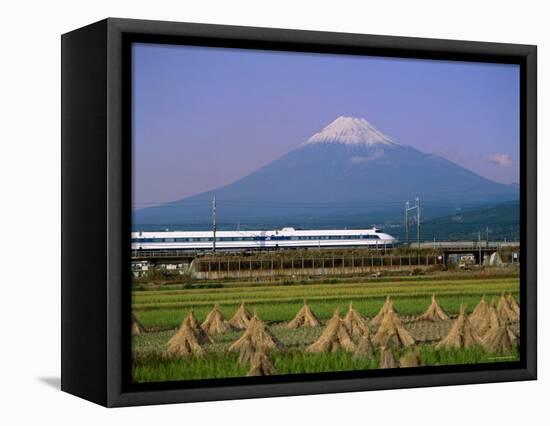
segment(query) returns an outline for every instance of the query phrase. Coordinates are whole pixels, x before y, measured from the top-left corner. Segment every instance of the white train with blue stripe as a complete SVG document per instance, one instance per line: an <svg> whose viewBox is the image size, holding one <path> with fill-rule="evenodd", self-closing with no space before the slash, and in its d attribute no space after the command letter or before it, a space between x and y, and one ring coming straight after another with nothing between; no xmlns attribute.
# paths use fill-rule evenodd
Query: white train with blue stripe
<svg viewBox="0 0 550 426"><path fill-rule="evenodd" d="M397 242L396 238L376 228L366 229L298 230L291 227L286 227L279 230L256 231L252 230L242 231L216 231L216 249L223 250L287 249L294 248L324 248L349 247L392 248ZM213 231L166 231L164 232L132 232L132 250L178 250L205 251L213 249Z"/></svg>

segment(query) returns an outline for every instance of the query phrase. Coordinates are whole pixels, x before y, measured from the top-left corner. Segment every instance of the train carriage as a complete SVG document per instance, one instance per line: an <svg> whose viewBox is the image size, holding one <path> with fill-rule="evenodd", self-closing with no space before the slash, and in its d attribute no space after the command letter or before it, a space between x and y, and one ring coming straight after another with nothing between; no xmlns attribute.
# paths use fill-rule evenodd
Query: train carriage
<svg viewBox="0 0 550 426"><path fill-rule="evenodd" d="M376 228L348 230L298 230L288 227L278 230L220 231L216 231L216 250L245 250L268 249L355 247L390 248L397 243L396 239L390 235ZM213 249L213 231L167 231L163 232L132 232L132 250L179 250L204 251Z"/></svg>

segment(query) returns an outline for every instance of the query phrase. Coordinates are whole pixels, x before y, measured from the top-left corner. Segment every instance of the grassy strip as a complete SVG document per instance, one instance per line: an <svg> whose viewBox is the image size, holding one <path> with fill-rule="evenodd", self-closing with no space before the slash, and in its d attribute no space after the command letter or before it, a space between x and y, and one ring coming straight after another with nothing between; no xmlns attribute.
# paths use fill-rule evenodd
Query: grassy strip
<svg viewBox="0 0 550 426"><path fill-rule="evenodd" d="M429 285L443 285L450 283L487 282L509 280L519 280L518 274L487 275L483 274L471 275L453 274L441 276L434 275L424 276L409 276L387 277L372 279L364 276L351 279L340 278L323 280L301 281L251 282L241 282L230 284L213 283L207 284L180 285L152 286L145 291L135 288L133 293L136 298L147 298L157 296L177 295L184 291L191 291L198 294L206 294L230 291L237 293L251 291L272 291L281 287L292 289L328 288L336 286L353 287L357 286L373 288L388 287L401 287L411 285L416 286L422 283Z"/></svg>
<svg viewBox="0 0 550 426"><path fill-rule="evenodd" d="M314 299L308 298L308 302L316 314L323 319L328 319L337 308L343 313L347 310L349 303L353 300L354 307L367 317L374 317L383 304L385 296L366 298L362 296L354 298L344 295L340 297L321 299ZM213 305L192 305L176 308L135 310L136 315L145 326L163 329L177 328L192 307L200 322L203 321ZM285 300L281 301L274 300L260 303L247 303L247 307L252 311L256 310L262 319L268 322L275 322L288 321L293 318L304 302L300 299L292 301ZM493 292L480 292L472 294L462 294L442 295L438 296L438 301L444 310L453 314L458 313L460 305L464 304L467 312L471 312L483 294L489 297L500 295L501 288ZM423 295L400 297L394 297L395 307L402 315L418 315L426 309L430 302L431 292ZM222 313L228 318L232 316L238 307L240 302L221 305ZM512 291L517 298L517 286L513 289L508 287L505 291Z"/></svg>
<svg viewBox="0 0 550 426"><path fill-rule="evenodd" d="M367 283L421 281L443 281L451 279L470 280L497 278L518 277L519 273L518 267L509 267L504 269L486 268L467 271L429 271L419 275L406 275L415 269L407 267L399 270L383 270L381 276L373 277L368 273L361 273L339 276L304 276L293 279L289 276L267 276L256 279L227 278L212 280L198 280L187 277L174 276L166 281L152 281L134 280L134 291L156 291L177 290L193 288L219 288L258 287L267 285L274 286L305 285L344 283L352 283L356 282Z"/></svg>
<svg viewBox="0 0 550 426"><path fill-rule="evenodd" d="M182 290L174 292L146 294L142 292L133 294L133 304L137 308L162 304L189 302L206 303L223 301L262 300L268 300L276 298L289 298L287 299L321 296L326 297L334 294L356 296L362 295L366 296L395 295L402 294L406 295L431 292L439 294L449 291L455 292L459 291L464 292L485 290L490 291L507 286L517 286L519 279L502 279L500 280L482 280L471 282L454 281L426 283L412 283L405 285L380 285L376 286L363 284L347 285L331 285L305 286L286 288L267 286L260 288L250 288L238 291L228 289L203 291L193 290Z"/></svg>
<svg viewBox="0 0 550 426"><path fill-rule="evenodd" d="M249 368L249 365L240 365L237 361L238 355L234 353L212 354L205 358L167 358L162 355L154 353L135 356L133 364L133 377L135 382L158 382L176 380L188 380L239 377L245 376ZM375 369L379 368L380 363L379 354L372 362L368 359L357 360L349 353L340 351L335 353L310 353L299 351L273 353L273 360L277 374L303 374L336 371L353 371ZM510 361L519 360L519 351L515 349L505 356L487 353L480 347L464 349L452 349L437 351L430 345L419 345L417 349L424 365L431 365L435 366L463 364L476 364L506 360ZM407 349L395 350L395 354L398 359Z"/></svg>

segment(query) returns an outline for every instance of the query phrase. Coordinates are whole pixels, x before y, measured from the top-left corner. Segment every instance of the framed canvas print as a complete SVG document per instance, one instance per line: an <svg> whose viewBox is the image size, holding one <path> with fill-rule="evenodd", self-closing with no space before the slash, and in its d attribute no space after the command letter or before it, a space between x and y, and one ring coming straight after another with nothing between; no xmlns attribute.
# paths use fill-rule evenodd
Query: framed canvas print
<svg viewBox="0 0 550 426"><path fill-rule="evenodd" d="M536 379L536 46L117 19L107 19L62 36L62 390L107 406L119 406Z"/></svg>

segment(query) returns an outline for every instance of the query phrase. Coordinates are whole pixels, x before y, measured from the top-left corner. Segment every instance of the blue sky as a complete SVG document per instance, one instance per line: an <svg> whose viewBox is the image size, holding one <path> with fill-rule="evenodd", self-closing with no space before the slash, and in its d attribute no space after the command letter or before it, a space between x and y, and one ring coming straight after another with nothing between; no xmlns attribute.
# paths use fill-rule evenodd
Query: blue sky
<svg viewBox="0 0 550 426"><path fill-rule="evenodd" d="M398 143L412 146L425 152L436 153L481 175L503 183L519 182L519 66L512 65L420 60L180 46L134 44L133 49L133 178L134 209L182 198L230 183L294 149L339 116L363 117Z"/></svg>

